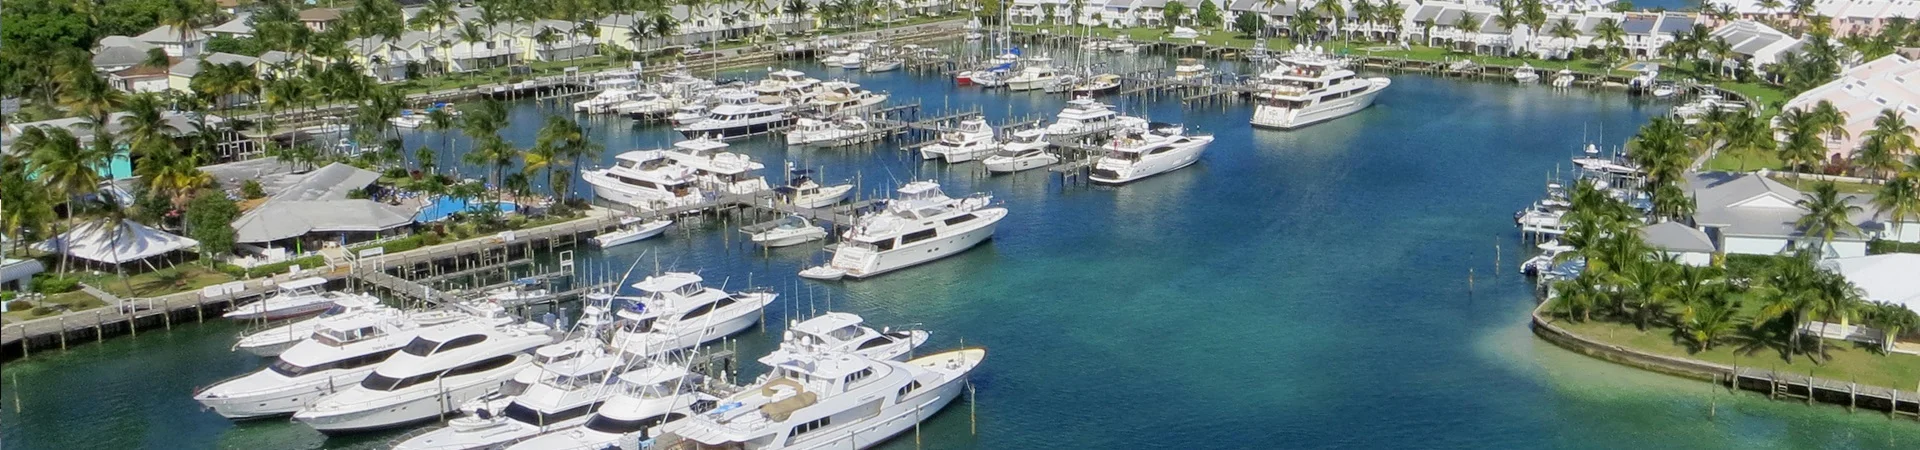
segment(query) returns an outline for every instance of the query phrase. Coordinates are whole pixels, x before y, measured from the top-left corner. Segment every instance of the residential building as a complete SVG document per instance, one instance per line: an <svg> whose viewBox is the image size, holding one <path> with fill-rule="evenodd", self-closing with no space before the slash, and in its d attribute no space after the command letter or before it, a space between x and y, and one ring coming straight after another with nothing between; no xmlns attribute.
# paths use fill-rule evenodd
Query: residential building
<svg viewBox="0 0 1920 450"><path fill-rule="evenodd" d="M1846 160L1865 140L1866 132L1872 128L1874 119L1884 110L1893 109L1903 114L1908 124L1920 127L1920 62L1896 54L1887 56L1844 70L1837 79L1802 93L1784 104L1784 109L1800 109L1811 108L1823 101L1830 102L1845 115L1844 134L1827 138L1828 157L1838 160Z"/></svg>
<svg viewBox="0 0 1920 450"><path fill-rule="evenodd" d="M1712 173L1695 174L1687 181L1696 205L1693 224L1708 236L1722 254L1741 254L1772 255L1816 244L1822 236L1805 236L1798 222L1808 211L1796 204L1806 198L1802 192L1770 178L1763 172L1747 174ZM1818 249L1823 258L1861 257L1867 253L1867 242L1874 239L1902 239L1895 229L1920 227L1920 218L1905 218L1897 225L1873 211L1870 194L1844 194L1843 200L1860 208L1847 219L1862 231L1857 233L1840 232Z"/></svg>
<svg viewBox="0 0 1920 450"><path fill-rule="evenodd" d="M157 46L165 51L169 56L182 58L198 56L205 49L205 45L210 36L199 30L187 30L183 33L170 25L162 25L132 38Z"/></svg>
<svg viewBox="0 0 1920 450"><path fill-rule="evenodd" d="M1661 253L1662 257L1670 257L1682 264L1699 267L1711 265L1713 261L1713 255L1719 251L1713 240L1703 231L1679 222L1668 221L1642 227L1638 231L1645 243Z"/></svg>
<svg viewBox="0 0 1920 450"><path fill-rule="evenodd" d="M1759 68L1778 62L1783 55L1800 52L1804 43L1803 39L1781 32L1761 23L1750 20L1737 20L1721 26L1712 32L1711 37L1726 42L1738 57L1749 62L1751 67Z"/></svg>
<svg viewBox="0 0 1920 450"><path fill-rule="evenodd" d="M300 11L298 15L298 20L309 29L317 32L326 31L339 22L343 18L341 10L329 8L314 8Z"/></svg>

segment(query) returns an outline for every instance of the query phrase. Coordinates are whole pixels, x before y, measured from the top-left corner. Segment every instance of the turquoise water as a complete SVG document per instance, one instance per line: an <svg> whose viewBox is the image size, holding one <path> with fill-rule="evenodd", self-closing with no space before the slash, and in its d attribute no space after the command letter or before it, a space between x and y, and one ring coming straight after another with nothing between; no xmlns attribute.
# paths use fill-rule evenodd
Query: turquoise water
<svg viewBox="0 0 1920 450"><path fill-rule="evenodd" d="M775 167L785 159L824 169L823 179L858 178L869 196L909 178L938 178L950 193L991 192L1012 211L993 242L947 260L865 281L825 284L795 280L794 273L824 256L805 247L767 252L749 246L724 222L682 223L666 237L584 255L594 268L624 271L634 260L699 271L713 284L773 286L783 294L766 330L740 335L740 351L750 359L770 349L784 319L830 308L859 313L875 324L916 324L934 332L929 350L979 344L990 352L976 378L977 403L960 403L924 424L918 449L1225 448L1833 448L1920 449L1920 425L1826 407L1814 407L1713 390L1709 385L1635 371L1569 353L1533 338L1524 325L1533 298L1512 267L1521 258L1509 214L1538 196L1543 179L1589 139L1612 145L1664 106L1632 103L1620 95L1456 81L1404 75L1365 113L1294 132L1251 131L1245 106L1181 108L1175 101L1129 100L1123 107L1159 120L1185 123L1219 136L1199 165L1120 188L1065 187L1042 172L983 178L974 166L946 167L893 148L787 151L769 138L734 145ZM219 322L121 338L6 364L0 371L0 444L10 449L119 448L372 448L391 435L330 439L285 420L234 424L196 408L191 389L262 365L261 360L227 351L237 327ZM992 119L1058 110L1064 97L957 89L941 80L890 73L850 75L858 82L936 107L981 105ZM670 130L597 117L588 124L608 153L672 142ZM547 108L518 104L508 138L527 146ZM439 134L411 134L408 145L440 145ZM884 447L917 448L910 435ZM817 75L848 76L804 66Z"/></svg>

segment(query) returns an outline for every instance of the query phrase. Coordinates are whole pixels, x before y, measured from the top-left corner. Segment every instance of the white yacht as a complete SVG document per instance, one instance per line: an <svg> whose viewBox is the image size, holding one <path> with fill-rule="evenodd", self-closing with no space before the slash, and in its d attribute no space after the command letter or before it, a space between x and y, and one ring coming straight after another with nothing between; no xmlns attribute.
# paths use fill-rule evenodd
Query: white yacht
<svg viewBox="0 0 1920 450"><path fill-rule="evenodd" d="M692 273L670 272L650 277L632 286L642 292L638 297L620 297L631 303L617 314L620 320L610 344L634 358L645 358L680 349L689 348L743 331L759 320L763 310L777 295L769 291L731 293L703 286L701 277Z"/></svg>
<svg viewBox="0 0 1920 450"><path fill-rule="evenodd" d="M675 142L672 147L664 152L665 157L680 166L692 169L698 186L705 191L726 194L751 194L770 190L770 185L756 172L764 168L763 164L753 161L749 155L724 151L729 145L707 135Z"/></svg>
<svg viewBox="0 0 1920 450"><path fill-rule="evenodd" d="M1130 54L1138 52L1139 48L1138 44L1132 43L1127 36L1120 36L1114 41L1107 44L1105 48L1109 51Z"/></svg>
<svg viewBox="0 0 1920 450"><path fill-rule="evenodd" d="M399 116L389 118L388 121L392 126L399 128L413 129L422 127L429 121L426 114L410 109L402 109Z"/></svg>
<svg viewBox="0 0 1920 450"><path fill-rule="evenodd" d="M620 447L623 438L637 440L643 436L657 436L662 425L695 414L695 408L705 411L711 409L718 398L704 392L712 381L701 375L690 373L682 366L656 362L647 366L620 374L617 383L611 386L612 395L581 426L551 431L513 445L509 450L595 450Z"/></svg>
<svg viewBox="0 0 1920 450"><path fill-rule="evenodd" d="M1069 101L1066 107L1058 114L1055 122L1044 129L1049 136L1078 136L1109 131L1116 129L1144 128L1148 123L1145 119L1120 115L1106 105L1086 97L1080 97Z"/></svg>
<svg viewBox="0 0 1920 450"><path fill-rule="evenodd" d="M1043 56L1028 59L1025 65L1019 72L1005 80L1008 88L1013 91L1021 91L1041 89L1052 83L1058 75L1058 71L1051 65L1051 59Z"/></svg>
<svg viewBox="0 0 1920 450"><path fill-rule="evenodd" d="M596 196L612 202L653 209L660 209L696 203L704 199L704 194L695 186L696 178L693 169L677 165L667 158L662 150L625 151L615 157L615 164L610 167L582 171L582 178L592 189Z"/></svg>
<svg viewBox="0 0 1920 450"><path fill-rule="evenodd" d="M829 116L860 113L875 110L889 98L887 94L874 92L863 88L858 84L844 81L832 81L819 84L818 91L808 103L809 106Z"/></svg>
<svg viewBox="0 0 1920 450"><path fill-rule="evenodd" d="M375 367L372 373L355 386L322 398L295 413L293 419L328 434L384 429L433 420L455 412L458 405L497 391L518 372L532 363L531 351L554 341L547 326L531 323L488 323L465 321L453 325L423 331L397 353Z"/></svg>
<svg viewBox="0 0 1920 450"><path fill-rule="evenodd" d="M961 121L954 129L942 132L936 142L919 149L924 159L943 159L949 163L960 163L974 160L991 153L996 147L994 128L981 117L974 117Z"/></svg>
<svg viewBox="0 0 1920 450"><path fill-rule="evenodd" d="M858 117L842 117L830 119L818 119L807 117L797 119L796 124L785 132L785 138L789 146L808 147L828 147L852 145L876 141L885 135L867 121Z"/></svg>
<svg viewBox="0 0 1920 450"><path fill-rule="evenodd" d="M819 79L808 77L805 73L790 69L783 69L769 72L767 76L751 87L754 92L763 96L791 95L812 90L821 83Z"/></svg>
<svg viewBox="0 0 1920 450"><path fill-rule="evenodd" d="M665 229L673 223L670 219L660 218L648 220L638 217L628 216L620 218L620 228L593 237L589 240L598 247L605 248L636 242L654 237L664 233Z"/></svg>
<svg viewBox="0 0 1920 450"><path fill-rule="evenodd" d="M771 222L742 226L741 231L749 235L751 241L763 247L774 248L796 245L826 238L828 234L824 228L799 215L789 215Z"/></svg>
<svg viewBox="0 0 1920 450"><path fill-rule="evenodd" d="M761 96L748 92L737 91L718 95L718 104L711 109L707 118L676 128L680 132L687 137L716 136L721 139L737 139L767 133L774 129L790 125L795 120L790 111L792 104L788 98L780 96Z"/></svg>
<svg viewBox="0 0 1920 450"><path fill-rule="evenodd" d="M539 282L531 277L514 280L507 286L491 289L484 292L481 298L482 301L491 302L509 308L551 301L556 297L549 289L533 287Z"/></svg>
<svg viewBox="0 0 1920 450"><path fill-rule="evenodd" d="M623 101L611 107L612 112L638 119L655 119L669 116L688 104L684 97L663 95L651 92L636 92Z"/></svg>
<svg viewBox="0 0 1920 450"><path fill-rule="evenodd" d="M1006 208L990 207L991 196L980 194L963 199L954 199L944 194L936 182L916 180L898 189L898 198L887 201L885 209L860 216L845 234L828 264L804 270L799 274L805 278L832 280L844 277L864 278L935 260L964 251L990 238L1007 212Z"/></svg>
<svg viewBox="0 0 1920 450"><path fill-rule="evenodd" d="M1046 140L1046 131L1042 129L1028 129L1013 133L1012 138L1000 144L999 150L992 156L982 160L988 171L992 173L1010 173L1048 166L1060 162L1060 157L1048 151L1049 144Z"/></svg>
<svg viewBox="0 0 1920 450"><path fill-rule="evenodd" d="M573 107L576 112L601 113L613 110L616 106L629 100L636 94L642 92L636 89L616 87L605 89L591 98L573 103Z"/></svg>
<svg viewBox="0 0 1920 450"><path fill-rule="evenodd" d="M267 368L217 383L195 393L194 399L222 416L232 419L244 419L290 414L326 395L352 387L423 331L445 327L464 321L491 320L448 311L407 313L385 308L375 313L355 315L344 320L329 321L320 325L309 338L301 341L280 354Z"/></svg>
<svg viewBox="0 0 1920 450"><path fill-rule="evenodd" d="M891 71L900 69L904 64L904 60L898 57L883 57L871 59L866 61L863 71L869 73L874 73Z"/></svg>
<svg viewBox="0 0 1920 450"><path fill-rule="evenodd" d="M864 319L859 315L840 312L829 312L807 320L790 323L780 346L774 353L784 352L791 355L816 354L852 353L862 357L878 360L905 361L912 353L913 349L926 342L931 335L923 330L877 330L864 325Z"/></svg>
<svg viewBox="0 0 1920 450"><path fill-rule="evenodd" d="M839 67L843 66L848 57L849 53L847 50L834 50L829 53L829 55L821 58L820 62L829 67Z"/></svg>
<svg viewBox="0 0 1920 450"><path fill-rule="evenodd" d="M325 323L330 321L343 320L360 315L363 311L380 310L386 308L378 299L368 295L351 295L337 299L332 307L318 316L247 333L235 344L234 349L265 357L276 356L297 343L308 338Z"/></svg>
<svg viewBox="0 0 1920 450"><path fill-rule="evenodd" d="M1088 96L1109 94L1118 91L1120 84L1120 76L1113 74L1100 74L1089 78L1079 83L1072 87L1071 93L1076 96Z"/></svg>
<svg viewBox="0 0 1920 450"><path fill-rule="evenodd" d="M521 392L492 401L481 402L470 410L470 414L448 421L448 425L413 436L395 446L393 450L461 450L501 448L547 431L574 427L585 423L590 415L612 394L610 387L629 366L618 353L607 351L597 338L585 336L536 349L536 365L526 370L533 378Z"/></svg>
<svg viewBox="0 0 1920 450"><path fill-rule="evenodd" d="M1198 161L1201 154L1214 139L1211 135L1188 136L1183 133L1178 125L1153 124L1148 131L1141 133L1131 133L1116 137L1106 145L1108 153L1096 162L1090 172L1089 179L1095 183L1121 184L1186 167Z"/></svg>
<svg viewBox="0 0 1920 450"><path fill-rule="evenodd" d="M1287 129L1302 127L1354 113L1369 107L1377 95L1391 84L1391 80L1384 77L1362 78L1348 68L1345 61L1316 49L1293 52L1281 57L1281 66L1260 75L1260 91L1255 94L1257 103L1251 122L1254 126Z"/></svg>
<svg viewBox="0 0 1920 450"><path fill-rule="evenodd" d="M864 55L858 51L853 51L845 55L840 61L839 69L856 70L861 69L865 61Z"/></svg>
<svg viewBox="0 0 1920 450"><path fill-rule="evenodd" d="M851 194L854 187L850 182L837 185L822 185L813 179L811 169L793 169L789 167L789 179L786 185L776 189L777 194L789 204L804 208L818 208L832 206L844 200Z"/></svg>
<svg viewBox="0 0 1920 450"><path fill-rule="evenodd" d="M1180 58L1174 68L1173 79L1178 80L1196 80L1204 78L1210 73L1210 69L1198 59L1194 58Z"/></svg>
<svg viewBox="0 0 1920 450"><path fill-rule="evenodd" d="M1564 88L1572 86L1576 79L1574 72L1569 69L1562 69L1557 72L1555 78L1551 81L1552 86Z"/></svg>
<svg viewBox="0 0 1920 450"><path fill-rule="evenodd" d="M328 291L324 288L328 280L318 277L312 277L288 281L278 285L275 293L263 299L237 306L222 316L236 320L279 320L320 313L332 308L338 300L353 297L352 294Z"/></svg>
<svg viewBox="0 0 1920 450"><path fill-rule="evenodd" d="M669 122L675 126L683 126L691 124L707 118L709 114L710 106L703 102L692 102L680 106L673 110L668 117Z"/></svg>
<svg viewBox="0 0 1920 450"><path fill-rule="evenodd" d="M922 357L905 362L877 360L844 353L788 355L785 360L761 359L774 371L740 392L720 400L713 410L668 423L660 442L675 445L691 442L689 448L721 448L763 450L786 449L867 449L916 427L919 422L934 415L962 394L967 376L986 358L985 349L963 349Z"/></svg>
<svg viewBox="0 0 1920 450"><path fill-rule="evenodd" d="M1516 70L1513 76L1516 82L1523 84L1531 84L1539 81L1540 76L1530 64L1523 62L1522 66Z"/></svg>

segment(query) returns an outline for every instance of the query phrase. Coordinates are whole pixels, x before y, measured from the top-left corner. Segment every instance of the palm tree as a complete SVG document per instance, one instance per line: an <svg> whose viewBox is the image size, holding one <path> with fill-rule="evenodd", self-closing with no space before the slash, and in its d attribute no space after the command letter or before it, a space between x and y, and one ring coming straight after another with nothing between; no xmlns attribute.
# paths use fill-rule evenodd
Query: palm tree
<svg viewBox="0 0 1920 450"><path fill-rule="evenodd" d="M1893 344L1902 331L1920 328L1920 315L1902 305L1889 302L1874 302L1862 308L1862 322L1870 327L1880 330L1883 334L1881 350L1882 354L1889 354Z"/></svg>
<svg viewBox="0 0 1920 450"><path fill-rule="evenodd" d="M1854 205L1841 196L1835 184L1830 181L1821 181L1814 184L1810 192L1803 194L1804 198L1796 201L1794 205L1808 212L1794 223L1804 236L1816 239L1820 251L1824 252L1825 245L1838 235L1844 233L1858 235L1861 230L1850 218L1852 214L1864 211L1860 206Z"/></svg>
<svg viewBox="0 0 1920 450"><path fill-rule="evenodd" d="M478 44L487 43L490 39L490 35L482 26L479 22L470 22L462 23L460 28L456 32L456 37L463 43L467 45L469 54L476 52L475 48ZM463 71L471 73L476 67L462 67ZM479 65L480 58L470 58L474 60L476 66Z"/></svg>
<svg viewBox="0 0 1920 450"><path fill-rule="evenodd" d="M524 162L523 173L531 174L545 170L551 190L556 200L564 200L572 177L561 178L558 174L560 169L580 151L578 149L590 143L580 126L568 116L548 116L544 126L538 131L535 145L522 154Z"/></svg>
<svg viewBox="0 0 1920 450"><path fill-rule="evenodd" d="M1817 285L1821 272L1814 264L1814 256L1811 252L1801 251L1790 257L1777 259L1769 269L1763 285L1761 298L1765 298L1766 302L1755 315L1755 322L1770 322L1783 319L1789 329L1788 336L1789 348L1785 355L1790 363L1793 354L1801 350L1800 331L1809 319L1809 311L1817 300Z"/></svg>
<svg viewBox="0 0 1920 450"><path fill-rule="evenodd" d="M1747 161L1753 157L1762 156L1766 152L1776 148L1773 131L1771 127L1758 116L1750 114L1738 114L1729 124L1727 143L1728 150L1741 158L1741 170L1745 172Z"/></svg>
<svg viewBox="0 0 1920 450"><path fill-rule="evenodd" d="M1610 67L1617 55L1616 54L1620 46L1624 45L1625 32L1618 20L1611 18L1603 18L1597 22L1593 30L1596 36L1603 46L1603 57Z"/></svg>
<svg viewBox="0 0 1920 450"><path fill-rule="evenodd" d="M117 122L121 127L133 154L143 157L155 157L173 153L177 149L173 137L181 131L166 119L166 102L154 93L143 93L131 97L127 104L127 114L119 118Z"/></svg>
<svg viewBox="0 0 1920 450"><path fill-rule="evenodd" d="M1864 302L1864 291L1854 285L1843 276L1832 272L1822 272L1818 279L1816 300L1807 311L1811 316L1822 319L1821 334L1826 334L1826 328L1831 322L1838 321L1844 325L1849 321L1857 319ZM1832 360L1825 352L1825 339L1816 339L1817 354Z"/></svg>
<svg viewBox="0 0 1920 450"><path fill-rule="evenodd" d="M29 152L28 164L32 173L39 177L43 186L56 195L57 200L68 203L62 222L71 222L76 208L72 201L76 197L98 191L102 178L98 170L112 154L110 148L82 145L75 136L65 129L54 127L33 127L24 132L14 145ZM61 264L60 273L63 277L67 273L68 263L65 257L67 243L64 239L60 241ZM104 134L103 129L95 134Z"/></svg>
<svg viewBox="0 0 1920 450"><path fill-rule="evenodd" d="M1913 153L1916 149L1915 136L1916 130L1897 109L1885 109L1875 118L1872 129L1864 133L1866 141L1855 155L1856 162L1873 176L1877 178L1884 174L1890 176L1899 170L1901 164L1900 155Z"/></svg>
<svg viewBox="0 0 1920 450"><path fill-rule="evenodd" d="M1375 15L1377 20L1387 22L1391 27L1395 40L1404 41L1405 39L1403 35L1404 21L1407 11L1404 4L1394 1L1388 0L1376 9Z"/></svg>
<svg viewBox="0 0 1920 450"><path fill-rule="evenodd" d="M1920 173L1910 172L1899 174L1882 186L1870 201L1877 214L1884 214L1892 224L1896 235L1902 234L1904 226L1910 218L1920 215Z"/></svg>
<svg viewBox="0 0 1920 450"><path fill-rule="evenodd" d="M441 135L442 141L441 149L454 155L454 150L451 145L451 134L460 124L457 117L448 112L446 108L434 108L426 113L427 126Z"/></svg>
<svg viewBox="0 0 1920 450"><path fill-rule="evenodd" d="M1792 108L1779 114L1780 127L1785 131L1786 137L1780 148L1780 159L1792 167L1816 167L1825 162L1826 148L1816 129L1818 125L1813 114L1802 108Z"/></svg>
<svg viewBox="0 0 1920 450"><path fill-rule="evenodd" d="M1163 20L1163 26L1170 28L1178 26L1188 11L1185 4L1175 1L1171 1L1166 3L1162 12Z"/></svg>
<svg viewBox="0 0 1920 450"><path fill-rule="evenodd" d="M161 7L158 16L158 23L172 28L177 34L180 41L184 43L203 25L214 9L214 4L208 1L200 0L167 0Z"/></svg>
<svg viewBox="0 0 1920 450"><path fill-rule="evenodd" d="M1556 282L1553 289L1557 295L1552 299L1555 303L1556 312L1568 318L1576 318L1580 321L1589 321L1593 310L1607 296L1596 276L1584 273L1573 278Z"/></svg>
<svg viewBox="0 0 1920 450"><path fill-rule="evenodd" d="M1334 25L1333 30L1336 34L1340 33L1344 30L1343 23L1346 16L1346 11L1340 0L1318 0L1313 9L1320 13L1324 14L1333 21Z"/></svg>
<svg viewBox="0 0 1920 450"><path fill-rule="evenodd" d="M1296 39L1305 40L1311 40L1315 38L1320 31L1321 25L1318 20L1318 15L1309 9L1302 9L1294 16L1291 23Z"/></svg>

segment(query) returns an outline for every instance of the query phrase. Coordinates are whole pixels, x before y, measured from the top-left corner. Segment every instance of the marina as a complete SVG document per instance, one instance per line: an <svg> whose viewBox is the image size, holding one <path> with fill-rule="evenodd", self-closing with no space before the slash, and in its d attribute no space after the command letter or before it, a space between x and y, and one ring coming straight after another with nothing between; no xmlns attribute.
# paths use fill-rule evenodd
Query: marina
<svg viewBox="0 0 1920 450"><path fill-rule="evenodd" d="M1513 83L1512 72L1490 68L1462 78L1356 58L1361 75L1392 71L1391 87L1361 78L1369 102L1322 117L1261 128L1259 65L1215 60L1217 50L1140 42L1150 67L1113 72L1114 94L1091 99L1048 89L1057 58L1006 80L1006 90L956 85L953 66L905 59L783 60L787 67L725 71L741 79L783 76L719 98L700 121L682 126L574 108L598 88L512 99L502 137L525 148L546 116L574 116L603 151L571 178L570 195L594 200L585 218L392 254L355 254L339 267L306 273L322 285L377 295L402 305L470 314L458 324L412 332L436 345L485 334L469 355L407 352L355 376L371 381L284 412L294 420L231 422L184 395L240 374L272 372L272 360L232 348L237 324L210 319L176 326L183 316L222 313L279 288L255 284L201 293L86 324L8 327L4 433L8 447L428 448L495 430L528 447L611 443L640 431L657 448L716 448L773 436L785 444L887 448L1271 447L1273 442L1337 442L1356 447L1718 448L1751 444L1755 427L1812 424L1775 445L1905 449L1917 445L1914 421L1791 407L1772 396L1920 418L1920 393L1861 389L1825 379L1734 368L1710 390L1588 359L1528 336L1537 284L1510 271L1532 248L1500 215L1541 195L1539 180L1513 174L1550 172L1587 141L1622 146L1629 131L1672 106L1608 91ZM812 120L778 115L811 104L824 122L859 116L869 132L795 144L790 135ZM411 129L400 134L406 146L474 148L460 131ZM685 417L605 434L593 425L669 414ZM727 357L719 369L673 359L678 348ZM829 86L841 95L823 102L787 90L800 84ZM831 433L807 434L857 411L864 422ZM603 190L618 183L654 189L665 197ZM1358 395L1394 399L1389 409L1355 403ZM139 382L113 373L130 367L157 374ZM857 92L886 92L885 103L859 104ZM885 343L885 351L845 352L855 342ZM1061 52L1075 43L1026 35ZM1668 432L1635 432L1651 423L1678 424ZM461 173L485 173L486 167L453 161ZM540 299L508 306L496 294ZM68 347L69 335L102 342ZM571 426L597 431L542 435ZM443 378L448 387L407 381Z"/></svg>

